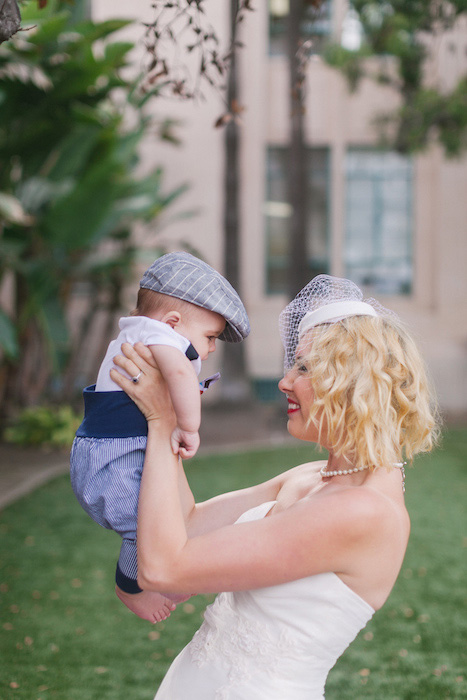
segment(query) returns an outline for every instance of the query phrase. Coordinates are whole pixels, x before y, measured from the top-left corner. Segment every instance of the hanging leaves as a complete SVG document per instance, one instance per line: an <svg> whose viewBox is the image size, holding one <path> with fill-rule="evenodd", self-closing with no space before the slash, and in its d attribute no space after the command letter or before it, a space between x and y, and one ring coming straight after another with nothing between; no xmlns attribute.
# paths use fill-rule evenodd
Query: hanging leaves
<svg viewBox="0 0 467 700"><path fill-rule="evenodd" d="M433 65L440 65L440 39L462 17L465 21L467 6L465 0L450 0L431 2L404 2L393 0L377 3L366 0L353 0L352 6L362 29L362 40L360 48L350 49L338 44L330 44L325 53L326 62L340 70L347 77L350 89L356 90L363 78L369 78L394 90L402 98L400 107L394 112L380 114L374 121L380 132L383 143L390 143L401 153L421 152L434 142L439 142L448 157L458 156L467 146L467 77L460 58L465 50L462 32L457 39L452 38L448 50L460 57L456 66L451 68L448 82L444 71L433 70Z"/></svg>
<svg viewBox="0 0 467 700"><path fill-rule="evenodd" d="M146 47L148 59L147 72L141 86L143 93L157 88L160 94L179 97L183 99L204 99L204 86L215 91L225 102L226 78L234 52L243 46L234 36L230 38L228 46L222 49L219 37L214 27L208 22L205 11L205 0L155 0L152 5L155 11L155 21L146 24ZM254 11L250 0L239 0L234 23L236 27L242 22L247 12ZM216 126L223 126L233 119L236 115L226 103L227 111L216 121Z"/></svg>

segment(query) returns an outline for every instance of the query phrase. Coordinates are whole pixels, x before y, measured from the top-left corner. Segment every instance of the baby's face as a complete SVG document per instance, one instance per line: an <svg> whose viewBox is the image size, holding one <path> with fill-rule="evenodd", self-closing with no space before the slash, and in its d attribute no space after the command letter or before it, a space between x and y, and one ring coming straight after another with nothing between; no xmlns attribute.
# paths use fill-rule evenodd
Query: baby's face
<svg viewBox="0 0 467 700"><path fill-rule="evenodd" d="M210 352L214 352L216 348L216 340L225 328L226 323L224 318L220 315L214 312L192 305L188 314L183 314L180 322L175 329L188 339L194 347L202 360L206 360Z"/></svg>

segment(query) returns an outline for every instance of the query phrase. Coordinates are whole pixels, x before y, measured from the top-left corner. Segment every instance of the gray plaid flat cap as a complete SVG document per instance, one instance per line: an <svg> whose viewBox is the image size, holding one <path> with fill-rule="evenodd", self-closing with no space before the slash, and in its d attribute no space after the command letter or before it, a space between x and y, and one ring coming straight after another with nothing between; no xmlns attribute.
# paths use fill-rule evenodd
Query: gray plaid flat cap
<svg viewBox="0 0 467 700"><path fill-rule="evenodd" d="M247 337L250 331L249 320L243 304L237 293L227 280L219 273L202 260L185 252L177 252L164 255L156 260L144 274L140 282L140 287L145 288L183 300L219 314L226 319L226 326L219 339L233 343L240 342Z"/></svg>

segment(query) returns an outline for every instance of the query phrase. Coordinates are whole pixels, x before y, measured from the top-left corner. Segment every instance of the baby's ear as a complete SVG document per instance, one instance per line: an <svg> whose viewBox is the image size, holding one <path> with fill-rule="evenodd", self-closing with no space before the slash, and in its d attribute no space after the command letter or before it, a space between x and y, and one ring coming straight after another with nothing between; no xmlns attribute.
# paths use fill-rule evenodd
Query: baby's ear
<svg viewBox="0 0 467 700"><path fill-rule="evenodd" d="M174 328L180 323L181 319L181 315L178 311L172 310L174 311L169 311L165 314L164 315L161 320L162 322L166 323L173 328Z"/></svg>

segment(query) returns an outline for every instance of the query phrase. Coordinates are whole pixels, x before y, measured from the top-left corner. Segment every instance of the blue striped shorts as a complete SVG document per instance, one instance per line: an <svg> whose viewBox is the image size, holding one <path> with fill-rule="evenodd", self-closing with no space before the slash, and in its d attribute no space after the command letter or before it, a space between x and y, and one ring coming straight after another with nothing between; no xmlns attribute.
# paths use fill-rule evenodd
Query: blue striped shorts
<svg viewBox="0 0 467 700"><path fill-rule="evenodd" d="M147 436L113 438L76 437L73 442L70 461L71 465L70 475L73 490L80 504L95 522L118 533L123 539L119 560L119 568L127 578L137 580L136 533L138 498L147 441Z"/></svg>

